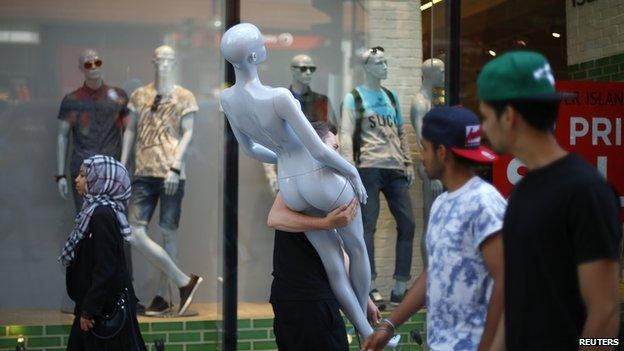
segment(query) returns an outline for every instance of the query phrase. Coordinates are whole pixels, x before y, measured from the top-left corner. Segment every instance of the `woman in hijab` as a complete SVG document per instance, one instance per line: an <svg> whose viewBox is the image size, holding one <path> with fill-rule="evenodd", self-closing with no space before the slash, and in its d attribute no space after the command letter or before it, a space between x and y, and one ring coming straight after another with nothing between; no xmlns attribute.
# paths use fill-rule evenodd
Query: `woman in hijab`
<svg viewBox="0 0 624 351"><path fill-rule="evenodd" d="M76 216L74 229L70 234L59 259L62 264L67 267L66 280L68 294L75 303L75 318L70 334L67 350L72 351L84 350L89 351L146 351L145 345L139 330L135 309L137 301L124 257L123 242L131 233L125 213L127 201L130 197L131 189L128 172L121 163L108 156L97 155L84 160L76 180L77 192L85 198L80 213Z"/></svg>

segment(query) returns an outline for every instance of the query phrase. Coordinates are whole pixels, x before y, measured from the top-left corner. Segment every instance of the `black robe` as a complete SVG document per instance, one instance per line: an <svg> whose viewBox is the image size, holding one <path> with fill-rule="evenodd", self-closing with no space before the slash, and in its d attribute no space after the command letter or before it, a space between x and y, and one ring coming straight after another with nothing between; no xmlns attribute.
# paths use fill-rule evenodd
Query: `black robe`
<svg viewBox="0 0 624 351"><path fill-rule="evenodd" d="M109 206L99 206L93 211L86 237L78 243L76 250L76 256L66 271L66 285L69 296L75 303L74 315L76 316L71 330L68 345L68 350L75 351L81 350L92 351L108 350L125 351L142 351L146 350L139 328L136 316L136 298L124 257L123 239L115 212ZM80 328L80 316L97 318L112 310L123 288L128 288L129 305L130 309L124 327L114 338L104 341L98 339L89 332L83 332Z"/></svg>

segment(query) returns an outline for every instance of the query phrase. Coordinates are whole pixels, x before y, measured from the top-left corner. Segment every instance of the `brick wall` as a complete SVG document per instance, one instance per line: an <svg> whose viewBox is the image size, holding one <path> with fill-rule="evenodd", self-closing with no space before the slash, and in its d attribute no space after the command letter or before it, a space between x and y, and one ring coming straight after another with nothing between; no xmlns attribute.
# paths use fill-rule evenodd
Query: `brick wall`
<svg viewBox="0 0 624 351"><path fill-rule="evenodd" d="M140 323L140 329L149 351L155 351L154 341L158 339L165 340L165 351L211 351L222 350L222 344L220 338L222 328L220 321L181 321L161 322ZM65 351L71 326L67 325L4 326L0 325L0 351L14 351L18 336L25 336L27 351ZM238 321L238 339L237 350L277 350L272 327L273 319L262 319L242 319ZM421 351L420 346L409 342L409 332L416 329L425 339L425 314L421 312L412 317L409 321L399 328L399 332L402 336L401 346L408 346L410 350ZM353 327L347 323L347 331L349 335L350 350L359 350Z"/></svg>
<svg viewBox="0 0 624 351"><path fill-rule="evenodd" d="M620 53L620 54L580 63L568 66L568 71L570 79L575 80L613 81L620 82L624 82L624 53Z"/></svg>
<svg viewBox="0 0 624 351"><path fill-rule="evenodd" d="M388 79L384 81L383 85L392 90L397 92L409 140L412 147L414 161L418 162L419 157L415 145L414 131L409 120L409 111L411 99L419 90L421 86L422 42L422 27L420 5L420 1L414 0L368 0L365 4L367 16L366 21L366 47L380 46L384 47L389 66ZM393 283L392 277L394 269L396 234L396 224L382 196L381 207L375 240L376 260L378 276L376 284L384 296L388 299ZM422 264L419 245L422 228L422 198L420 181L418 180L411 188L411 194L416 222L416 229L411 273L414 277L422 271Z"/></svg>
<svg viewBox="0 0 624 351"><path fill-rule="evenodd" d="M573 7L571 1L566 1L567 48L568 58L568 65L574 65L616 55L624 52L624 2L620 0L594 0L593 2L580 6Z"/></svg>

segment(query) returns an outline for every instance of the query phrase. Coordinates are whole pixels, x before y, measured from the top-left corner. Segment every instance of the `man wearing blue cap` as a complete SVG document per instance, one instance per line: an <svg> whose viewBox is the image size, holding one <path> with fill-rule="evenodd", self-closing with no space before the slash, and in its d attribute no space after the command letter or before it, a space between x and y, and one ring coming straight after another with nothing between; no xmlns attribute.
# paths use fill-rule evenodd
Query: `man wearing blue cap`
<svg viewBox="0 0 624 351"><path fill-rule="evenodd" d="M426 271L418 277L399 306L376 327L376 331L365 343L362 350L382 350L394 333L394 329L427 304L427 342L431 351L453 350L458 351L487 350L493 339L503 307L503 256L501 232L506 202L493 186L476 176L473 167L474 163L491 163L497 158L492 152L480 145L480 123L475 114L465 107L435 107L424 116L422 130L423 162L428 178L441 180L447 191L440 195L432 205L426 235L426 248L429 264Z"/></svg>
<svg viewBox="0 0 624 351"><path fill-rule="evenodd" d="M511 193L503 227L505 292L505 308L492 350L515 350L612 350L617 340L597 340L617 337L619 325L618 267L621 226L619 219L619 202L614 190L600 175L596 169L576 155L566 152L557 142L553 133L560 102L567 95L555 92L555 83L549 63L541 54L525 51L506 53L484 65L477 82L484 130L496 151L511 154L524 163L529 171Z"/></svg>

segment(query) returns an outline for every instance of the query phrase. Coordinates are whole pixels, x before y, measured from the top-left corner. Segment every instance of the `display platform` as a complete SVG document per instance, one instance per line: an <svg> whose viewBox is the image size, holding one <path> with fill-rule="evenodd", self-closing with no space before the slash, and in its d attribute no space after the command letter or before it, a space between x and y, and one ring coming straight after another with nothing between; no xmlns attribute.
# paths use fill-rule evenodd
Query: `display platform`
<svg viewBox="0 0 624 351"><path fill-rule="evenodd" d="M166 351L209 351L222 349L221 335L222 335L220 304L193 304L192 309L198 312L197 316L174 318L159 318L140 316L139 321L142 334L150 351L155 351L154 341L164 339ZM1 310L0 315L0 351L15 351L19 336L23 337L27 351L65 351L73 316L50 310ZM277 350L273 332L273 313L270 303L238 303L238 350ZM410 340L410 332L417 329L424 338L425 312L416 315L398 330L402 335L402 341L397 350L410 351L422 350L420 346ZM355 337L353 328L348 322L346 326L351 350L358 350L358 342Z"/></svg>

